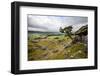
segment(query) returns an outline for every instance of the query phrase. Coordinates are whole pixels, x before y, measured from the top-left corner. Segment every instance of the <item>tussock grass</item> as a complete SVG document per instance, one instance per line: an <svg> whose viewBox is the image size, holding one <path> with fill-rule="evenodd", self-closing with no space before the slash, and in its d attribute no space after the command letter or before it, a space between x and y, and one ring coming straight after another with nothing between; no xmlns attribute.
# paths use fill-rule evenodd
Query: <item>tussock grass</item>
<svg viewBox="0 0 100 76"><path fill-rule="evenodd" d="M78 59L87 58L87 54L86 50L87 52L86 47L88 47L83 44L85 43L79 43L79 42L75 44L70 43L73 41L67 36L66 37L63 35L57 35L59 36L55 35L57 36L51 35L49 36L47 35L33 34L29 34L28 39L28 59L29 61L36 60L48 60L63 59Z"/></svg>

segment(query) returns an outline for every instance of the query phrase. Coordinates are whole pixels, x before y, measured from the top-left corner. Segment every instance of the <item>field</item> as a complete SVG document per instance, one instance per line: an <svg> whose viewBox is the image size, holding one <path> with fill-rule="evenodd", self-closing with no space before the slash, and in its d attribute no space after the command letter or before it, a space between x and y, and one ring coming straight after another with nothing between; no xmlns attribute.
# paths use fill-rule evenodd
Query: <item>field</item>
<svg viewBox="0 0 100 76"><path fill-rule="evenodd" d="M87 58L87 48L86 50L87 46L83 43L79 42L75 43L72 43L72 39L71 39L67 36L62 35L64 34L56 34L58 35L53 34L55 35L51 34L52 35L45 34L33 33L29 33L28 36L28 61L39 60L51 60L66 59L80 59ZM72 36L73 38L75 37L73 36Z"/></svg>

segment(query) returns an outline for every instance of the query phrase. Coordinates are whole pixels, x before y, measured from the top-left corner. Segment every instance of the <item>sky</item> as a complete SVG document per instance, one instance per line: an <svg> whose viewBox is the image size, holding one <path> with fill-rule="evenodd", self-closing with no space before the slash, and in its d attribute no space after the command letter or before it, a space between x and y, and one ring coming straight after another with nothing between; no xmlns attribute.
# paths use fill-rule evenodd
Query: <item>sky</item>
<svg viewBox="0 0 100 76"><path fill-rule="evenodd" d="M62 28L72 25L73 29L72 32L74 32L78 30L79 28L87 24L88 24L88 18L86 17L72 16L58 16L44 15L35 15L29 14L27 15L27 19L28 23L27 21L28 25L28 31L34 31L49 32L59 32L59 28L62 27Z"/></svg>

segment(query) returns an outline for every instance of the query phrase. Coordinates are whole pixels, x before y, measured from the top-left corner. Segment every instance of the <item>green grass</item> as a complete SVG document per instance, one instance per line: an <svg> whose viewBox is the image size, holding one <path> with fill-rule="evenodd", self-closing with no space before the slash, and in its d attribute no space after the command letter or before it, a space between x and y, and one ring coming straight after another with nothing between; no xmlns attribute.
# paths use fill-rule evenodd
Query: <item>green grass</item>
<svg viewBox="0 0 100 76"><path fill-rule="evenodd" d="M86 50L85 48L87 47L82 43L78 43L74 44L70 43L73 41L67 36L66 37L63 35L57 35L59 36L55 35L57 36L52 35L48 36L49 35L34 34L29 34L28 39L28 59L29 61L34 60L48 60L63 59L74 59L87 58L87 53L85 52Z"/></svg>

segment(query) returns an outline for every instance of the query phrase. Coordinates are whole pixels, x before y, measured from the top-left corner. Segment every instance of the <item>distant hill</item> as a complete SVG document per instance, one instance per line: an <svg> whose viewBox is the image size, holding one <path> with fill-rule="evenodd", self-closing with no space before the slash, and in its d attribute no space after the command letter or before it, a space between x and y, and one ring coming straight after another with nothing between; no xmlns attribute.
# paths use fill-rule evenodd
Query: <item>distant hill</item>
<svg viewBox="0 0 100 76"><path fill-rule="evenodd" d="M63 34L59 32L47 32L35 31L28 31L28 33L40 34L50 34L48 35L52 34L57 35L59 34Z"/></svg>

